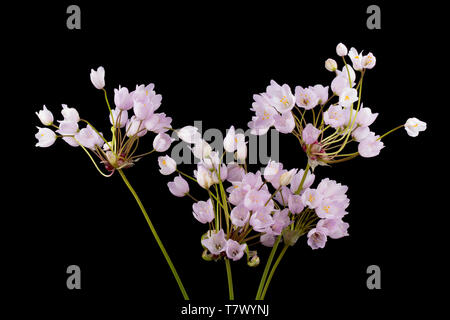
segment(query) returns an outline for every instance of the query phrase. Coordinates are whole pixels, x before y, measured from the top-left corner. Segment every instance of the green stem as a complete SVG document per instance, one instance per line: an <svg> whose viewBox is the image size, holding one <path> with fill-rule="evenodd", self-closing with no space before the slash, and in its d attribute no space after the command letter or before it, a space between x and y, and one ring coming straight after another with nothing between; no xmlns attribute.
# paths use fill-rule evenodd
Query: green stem
<svg viewBox="0 0 450 320"><path fill-rule="evenodd" d="M281 239L281 235L279 236L278 236L274 244L269 257L267 261L258 289L257 294L255 299L257 300L261 300L260 296L262 292L267 276L268 273L273 259L278 246Z"/></svg>
<svg viewBox="0 0 450 320"><path fill-rule="evenodd" d="M389 134L405 126L404 125L404 124L401 125L387 132L378 138L377 140L380 140Z"/></svg>
<svg viewBox="0 0 450 320"><path fill-rule="evenodd" d="M230 262L228 258L225 258L225 262L227 275L228 281L229 294L229 298L230 300L234 300L233 284L232 277Z"/></svg>
<svg viewBox="0 0 450 320"><path fill-rule="evenodd" d="M260 297L260 300L264 300L264 299L272 278L276 270L276 269L284 255L287 250L289 246L290 245L285 244L280 254L275 262L269 275L263 291Z"/></svg>
<svg viewBox="0 0 450 320"><path fill-rule="evenodd" d="M185 300L189 300L189 298L179 276L172 262L161 241L147 213L142 203L137 194L131 185L121 169L117 169L122 178L124 182L127 186L133 195L141 210L147 222L156 241L168 264L176 280L180 290Z"/></svg>

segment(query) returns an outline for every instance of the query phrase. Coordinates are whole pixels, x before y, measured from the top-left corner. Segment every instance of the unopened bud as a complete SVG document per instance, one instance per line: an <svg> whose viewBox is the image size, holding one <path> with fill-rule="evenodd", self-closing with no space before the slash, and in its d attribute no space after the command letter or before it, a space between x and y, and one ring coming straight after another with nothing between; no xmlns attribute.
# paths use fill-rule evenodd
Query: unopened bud
<svg viewBox="0 0 450 320"><path fill-rule="evenodd" d="M346 46L344 44L340 43L339 43L336 48L337 55L342 56L340 57L345 56L346 56L348 52L348 50Z"/></svg>
<svg viewBox="0 0 450 320"><path fill-rule="evenodd" d="M260 261L260 260L259 256L256 255L252 257L248 262L248 266L253 267L255 267L259 265Z"/></svg>
<svg viewBox="0 0 450 320"><path fill-rule="evenodd" d="M330 58L325 61L325 67L328 71L333 72L337 70L337 62L333 59Z"/></svg>

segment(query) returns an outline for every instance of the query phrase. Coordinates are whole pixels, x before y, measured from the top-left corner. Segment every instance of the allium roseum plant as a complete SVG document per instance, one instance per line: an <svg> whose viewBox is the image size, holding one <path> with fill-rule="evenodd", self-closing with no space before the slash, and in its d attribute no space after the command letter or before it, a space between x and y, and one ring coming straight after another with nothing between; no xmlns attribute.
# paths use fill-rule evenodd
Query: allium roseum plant
<svg viewBox="0 0 450 320"><path fill-rule="evenodd" d="M154 84L136 86L135 90L130 92L125 86L114 90L114 100L115 108L111 109L105 88L105 71L103 67L99 67L97 71L91 70L90 78L93 85L98 89L103 91L109 112L109 121L111 125L111 136L107 138L85 119L80 118L78 111L74 108L70 108L63 104L61 112L64 119L55 124L53 114L44 106L42 110L36 113L39 119L45 128L38 127L38 132L35 136L38 141L36 147L48 147L54 144L59 137L72 147L81 147L89 157L99 173L105 177L111 177L115 172L119 174L135 198L150 228L152 233L166 260L177 282L183 297L188 300L188 296L177 272L137 194L124 174L123 170L131 167L141 158L155 152L164 152L169 149L173 140L166 132L171 129L172 119L163 113L156 113L161 104L162 96L154 91ZM150 131L156 134L153 140L153 149L143 153L137 153L140 139ZM80 123L85 125L83 129L79 127ZM132 110L135 115L130 115Z"/></svg>
<svg viewBox="0 0 450 320"><path fill-rule="evenodd" d="M190 196L194 202L192 209L194 218L206 226L200 242L204 249L202 257L206 260L225 261L230 299L234 299L230 260L246 259L249 266L257 266L260 262L256 245L273 247L266 263L256 295L257 300L264 299L273 276L288 248L296 243L301 236L305 235L307 243L312 249L324 248L328 239L337 239L348 235L348 223L343 221L350 200L346 197L347 187L333 180L326 178L317 181L314 171L318 165L329 165L350 160L358 156L371 157L378 155L384 146L381 138L403 127L409 135L414 137L427 128L425 123L414 118L380 136L370 131L370 126L379 115L363 105L361 99L363 79L366 71L374 67L376 60L372 53L364 55L353 48L348 51L344 44L339 44L336 50L345 65L338 71L336 60L328 59L325 63L326 69L335 73L335 77L329 86L318 85L306 87L297 86L293 93L287 84L279 85L273 79L264 93L255 95L251 110L256 114L248 124L253 135L265 134L272 126L281 133L292 133L298 140L308 159L305 169L285 169L281 163L271 161L261 170L248 173L246 164L247 148L244 135L235 132L233 125L228 131L223 143L223 150L213 150L194 126L187 126L177 131L180 139L191 145L194 156L200 160L195 171L190 175L178 169L175 161L168 156L159 157L160 172L165 175L180 173L168 185L170 192L177 197ZM193 181L205 190L205 199L198 200L189 195L189 184L183 177ZM225 153L233 153L236 162L224 163ZM283 247L272 265L281 242ZM352 63L351 67L344 58L347 54Z"/></svg>

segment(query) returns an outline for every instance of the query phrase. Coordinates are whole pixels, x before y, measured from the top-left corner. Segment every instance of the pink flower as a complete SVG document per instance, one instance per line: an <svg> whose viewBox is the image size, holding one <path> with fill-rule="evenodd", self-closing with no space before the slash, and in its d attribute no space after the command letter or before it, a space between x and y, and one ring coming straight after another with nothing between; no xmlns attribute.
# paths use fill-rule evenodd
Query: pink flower
<svg viewBox="0 0 450 320"><path fill-rule="evenodd" d="M371 157L377 156L380 152L381 149L384 148L384 144L379 139L379 135L375 136L375 133L371 132L370 132L367 137L360 142L358 146L358 151L361 156L366 158Z"/></svg>
<svg viewBox="0 0 450 320"><path fill-rule="evenodd" d="M180 197L184 197L189 191L189 186L186 180L181 177L182 176L179 176L175 177L173 182L168 182L168 187L171 193L175 196Z"/></svg>
<svg viewBox="0 0 450 320"><path fill-rule="evenodd" d="M304 169L300 169L294 176L291 181L290 187L291 193L295 193L299 187L304 174ZM305 178L300 194L302 194L304 190L305 190L310 187L313 183L315 179L315 175L309 170Z"/></svg>
<svg viewBox="0 0 450 320"><path fill-rule="evenodd" d="M165 113L153 113L145 120L144 125L146 129L155 133L159 133L168 131L171 126L172 119L171 117L167 117Z"/></svg>
<svg viewBox="0 0 450 320"><path fill-rule="evenodd" d="M318 227L317 227L310 230L307 235L308 238L307 243L312 249L324 248L327 240L326 230Z"/></svg>
<svg viewBox="0 0 450 320"><path fill-rule="evenodd" d="M274 223L274 221L270 213L270 209L266 208L268 207L264 207L259 210L253 213L250 219L250 224L256 232L267 232L268 228L270 228Z"/></svg>
<svg viewBox="0 0 450 320"><path fill-rule="evenodd" d="M370 108L364 107L363 108L361 103L361 107L356 116L356 123L361 127L367 127L371 125L374 122L378 115L378 113L372 113Z"/></svg>
<svg viewBox="0 0 450 320"><path fill-rule="evenodd" d="M273 216L273 222L274 222L271 227L273 235L280 235L285 228L292 223L291 222L289 215L289 208L288 210L287 208L280 211L276 211L274 215Z"/></svg>
<svg viewBox="0 0 450 320"><path fill-rule="evenodd" d="M54 144L54 143L56 139L56 135L54 131L48 128L43 128L37 127L38 131L35 136L38 141L35 146L40 147L48 147Z"/></svg>
<svg viewBox="0 0 450 320"><path fill-rule="evenodd" d="M268 164L267 165L264 170L264 176L265 180L272 183L275 181L279 182L279 177L280 177L282 173L283 166L282 164L275 161L269 160Z"/></svg>
<svg viewBox="0 0 450 320"><path fill-rule="evenodd" d="M260 240L263 245L267 247L273 247L273 246L275 242L275 235L274 235L271 233L265 233L260 236Z"/></svg>
<svg viewBox="0 0 450 320"><path fill-rule="evenodd" d="M302 199L300 195L293 194L289 196L288 201L289 210L294 214L297 214L303 211L304 207L304 205Z"/></svg>
<svg viewBox="0 0 450 320"><path fill-rule="evenodd" d="M244 254L245 250L247 246L245 243L241 245L240 243L234 240L230 239L227 242L226 249L226 253L228 258L234 260L232 261L236 261L242 258Z"/></svg>
<svg viewBox="0 0 450 320"><path fill-rule="evenodd" d="M122 110L117 108L118 109L114 109L110 112L112 113L112 118L110 113L109 117L110 123L114 126L118 128L124 128L128 121L128 114L126 110Z"/></svg>
<svg viewBox="0 0 450 320"><path fill-rule="evenodd" d="M155 136L153 143L153 148L158 152L164 152L168 150L173 140L168 134L164 133L159 133L159 134Z"/></svg>
<svg viewBox="0 0 450 320"><path fill-rule="evenodd" d="M230 218L232 222L235 226L242 227L248 222L250 217L250 213L248 209L242 204L239 204L239 205L233 208L230 214Z"/></svg>
<svg viewBox="0 0 450 320"><path fill-rule="evenodd" d="M263 190L251 190L246 193L245 197L243 202L247 209L252 210L256 210L265 206L265 204L270 198L270 193L265 190L261 189Z"/></svg>
<svg viewBox="0 0 450 320"><path fill-rule="evenodd" d="M329 87L327 86L325 87L319 84L316 85L311 88L318 98L318 104L324 104L328 99L328 91Z"/></svg>
<svg viewBox="0 0 450 320"><path fill-rule="evenodd" d="M349 236L347 230L349 226L349 224L344 222L340 219L322 219L317 223L317 227L322 229L325 230L326 235L333 239L336 239L341 238L345 236Z"/></svg>
<svg viewBox="0 0 450 320"><path fill-rule="evenodd" d="M211 222L214 220L215 216L214 210L211 199L207 200L209 201L200 201L196 203L194 203L192 207L193 209L193 214L195 218L196 219L203 224Z"/></svg>
<svg viewBox="0 0 450 320"><path fill-rule="evenodd" d="M212 231L214 232L210 231L207 238L202 240L201 242L203 246L207 248L213 255L218 255L222 252L226 250L227 242L225 239L225 235L223 230L221 228L219 232Z"/></svg>
<svg viewBox="0 0 450 320"><path fill-rule="evenodd" d="M270 100L264 92L263 94L259 95L253 95L254 103L253 101L251 110L255 112L256 114L248 124L248 125L251 130L251 134L257 135L261 135L265 134L274 123L275 121L273 117L274 115L278 115L278 112L271 105Z"/></svg>
<svg viewBox="0 0 450 320"><path fill-rule="evenodd" d="M309 124L306 125L302 132L302 137L304 142L309 145L310 144L312 144L317 141L318 138L321 132L322 131L318 129L313 126L313 125L309 123Z"/></svg>
<svg viewBox="0 0 450 320"><path fill-rule="evenodd" d="M96 145L97 146L102 147L104 143L104 141L101 136L100 136L89 126L86 127L77 132L74 137L79 143L80 144L87 148L94 150Z"/></svg>
<svg viewBox="0 0 450 320"><path fill-rule="evenodd" d="M132 98L127 88L125 87L120 87L119 85L119 89L114 89L114 102L117 108L123 110L128 110L132 108L133 107L133 103Z"/></svg>
<svg viewBox="0 0 450 320"><path fill-rule="evenodd" d="M304 108L305 110L309 110L313 108L318 104L319 100L319 98L315 91L312 87L306 88L300 87L302 86L298 86L295 88L295 92L296 102L297 106Z"/></svg>
<svg viewBox="0 0 450 320"><path fill-rule="evenodd" d="M105 71L103 67L101 66L99 66L96 72L94 69L91 69L90 78L93 85L98 89L103 89L105 85L105 78L104 80L105 75Z"/></svg>
<svg viewBox="0 0 450 320"><path fill-rule="evenodd" d="M344 125L345 123L345 114L343 109L342 106L338 105L333 105L329 107L327 111L323 113L323 119L325 124L329 125L333 128L338 128Z"/></svg>
<svg viewBox="0 0 450 320"><path fill-rule="evenodd" d="M294 130L295 126L295 120L292 114L292 112L286 112L281 115L277 114L273 115L275 129L284 134L290 133Z"/></svg>
<svg viewBox="0 0 450 320"><path fill-rule="evenodd" d="M270 85L266 89L267 96L270 98L271 105L276 108L278 112L283 113L290 111L294 107L295 103L295 98L291 91L290 87L286 83L281 86L273 80L271 80Z"/></svg>
<svg viewBox="0 0 450 320"><path fill-rule="evenodd" d="M239 164L235 163L228 163L227 166L227 170L228 172L227 177L227 181L232 182L237 182L242 181L243 177L245 174L245 170Z"/></svg>
<svg viewBox="0 0 450 320"><path fill-rule="evenodd" d="M322 200L322 195L315 189L307 188L303 193L301 197L302 197L302 201L304 205L309 207L309 208L313 209L317 208L320 204Z"/></svg>

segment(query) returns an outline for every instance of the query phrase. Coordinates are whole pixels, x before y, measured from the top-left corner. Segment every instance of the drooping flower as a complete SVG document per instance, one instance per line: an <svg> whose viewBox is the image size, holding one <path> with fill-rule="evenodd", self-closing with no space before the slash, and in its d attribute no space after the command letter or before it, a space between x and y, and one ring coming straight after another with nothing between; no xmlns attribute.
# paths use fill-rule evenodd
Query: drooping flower
<svg viewBox="0 0 450 320"><path fill-rule="evenodd" d="M176 171L177 166L175 160L170 157L171 156L165 155L167 156L162 156L158 157L158 163L160 167L160 173L164 175L169 175Z"/></svg>
<svg viewBox="0 0 450 320"><path fill-rule="evenodd" d="M182 176L178 176L174 178L174 181L170 182L168 182L168 187L170 192L175 196L180 197L184 197L189 191L189 186L186 180L181 177Z"/></svg>
<svg viewBox="0 0 450 320"><path fill-rule="evenodd" d="M340 219L322 219L317 223L317 227L324 230L327 236L328 236L333 239L338 239L348 235L347 228L348 230L349 225L350 224L346 223Z"/></svg>
<svg viewBox="0 0 450 320"><path fill-rule="evenodd" d="M226 253L228 258L234 260L232 261L236 261L242 258L244 254L245 250L247 246L245 243L241 245L240 243L234 240L230 239L227 242L226 249Z"/></svg>
<svg viewBox="0 0 450 320"><path fill-rule="evenodd" d="M112 115L109 116L110 122L112 125L118 128L124 128L128 121L128 114L126 110L122 110L117 108L111 111Z"/></svg>
<svg viewBox="0 0 450 320"><path fill-rule="evenodd" d="M379 136L372 132L371 132L359 143L358 147L358 151L361 156L366 157L372 157L377 156L380 152L381 149L384 148L384 143L379 140Z"/></svg>
<svg viewBox="0 0 450 320"><path fill-rule="evenodd" d="M83 146L94 151L96 146L101 147L103 146L104 142L104 141L100 135L93 129L88 124L88 126L82 129L76 133L74 137L76 141L82 145Z"/></svg>
<svg viewBox="0 0 450 320"><path fill-rule="evenodd" d="M275 235L274 235L271 233L265 233L260 236L260 240L261 244L267 247L273 247L273 246L275 242Z"/></svg>
<svg viewBox="0 0 450 320"><path fill-rule="evenodd" d="M408 119L405 124L405 129L408 135L412 137L417 137L420 131L425 131L427 127L427 124L424 122L414 117Z"/></svg>
<svg viewBox="0 0 450 320"><path fill-rule="evenodd" d="M91 69L90 78L93 85L98 89L103 89L105 85L105 78L104 80L105 75L105 71L103 67L101 65L96 71L93 69Z"/></svg>
<svg viewBox="0 0 450 320"><path fill-rule="evenodd" d="M76 142L74 138L69 136L74 136L78 131L79 127L77 122L62 120L64 121L59 121L59 129L55 131L64 137L61 138L71 146L76 147L80 145Z"/></svg>
<svg viewBox="0 0 450 320"><path fill-rule="evenodd" d="M149 117L145 119L144 124L144 125L146 129L155 133L160 133L168 131L171 127L172 118L171 117L167 117L165 113L152 113Z"/></svg>
<svg viewBox="0 0 450 320"><path fill-rule="evenodd" d="M307 235L308 238L307 243L312 249L324 248L327 240L326 230L318 227L317 227L310 230Z"/></svg>
<svg viewBox="0 0 450 320"><path fill-rule="evenodd" d="M35 136L38 141L35 146L38 147L48 147L54 144L54 143L56 139L56 135L54 131L48 128L43 128L37 127L38 131Z"/></svg>
<svg viewBox="0 0 450 320"><path fill-rule="evenodd" d="M352 137L358 142L360 142L366 138L370 133L371 132L369 127L358 127L352 131Z"/></svg>
<svg viewBox="0 0 450 320"><path fill-rule="evenodd" d="M147 130L144 126L142 120L137 119L134 115L128 120L128 121L126 125L126 135L129 137L136 136L140 137L144 136L147 132Z"/></svg>
<svg viewBox="0 0 450 320"><path fill-rule="evenodd" d="M270 213L270 209L266 207L262 207L257 211L253 213L250 219L250 224L256 232L267 232L269 229L274 223L274 221Z"/></svg>
<svg viewBox="0 0 450 320"><path fill-rule="evenodd" d="M61 113L63 116L65 121L67 121L78 122L80 119L78 111L74 108L67 108L69 107L65 104L62 104L62 108Z"/></svg>
<svg viewBox="0 0 450 320"><path fill-rule="evenodd" d="M48 126L52 125L53 123L54 118L52 113L47 109L45 105L43 105L43 109L38 112L36 112L36 114L43 125Z"/></svg>
<svg viewBox="0 0 450 320"><path fill-rule="evenodd" d="M153 141L153 148L158 152L163 152L167 151L170 147L173 140L168 134L164 133L160 133L156 135Z"/></svg>
<svg viewBox="0 0 450 320"><path fill-rule="evenodd" d="M294 176L291 181L290 187L291 193L295 193L299 187L304 174L304 169L300 169ZM307 173L302 187L302 191L306 190L307 189L312 185L315 179L315 176L309 169ZM302 194L302 192L299 193Z"/></svg>
<svg viewBox="0 0 450 320"><path fill-rule="evenodd" d="M310 123L308 123L305 127L302 132L302 138L305 143L309 145L310 144L312 144L317 141L318 138L321 132L322 131L316 128Z"/></svg>
<svg viewBox="0 0 450 320"><path fill-rule="evenodd" d="M293 115L292 112L286 112L280 115L278 114L273 115L275 129L284 134L290 133L294 130L295 126L295 120Z"/></svg>
<svg viewBox="0 0 450 320"><path fill-rule="evenodd" d="M201 139L201 140L194 144L195 145L191 148L190 149L196 158L201 159L199 160L204 160L210 157L212 150L211 146L205 140Z"/></svg>
<svg viewBox="0 0 450 320"><path fill-rule="evenodd" d="M291 181L293 177L296 173L298 169L295 169L295 168L285 172L282 174L281 175L279 179L279 185L283 186L287 186Z"/></svg>
<svg viewBox="0 0 450 320"><path fill-rule="evenodd" d="M363 104L361 104L361 107L356 116L356 123L361 127L367 127L371 125L376 119L378 115L378 113L372 113L371 109L366 107L363 107Z"/></svg>
<svg viewBox="0 0 450 320"><path fill-rule="evenodd" d="M302 199L300 195L293 194L289 196L288 201L288 205L289 209L293 214L297 214L303 211L304 207L304 205Z"/></svg>
<svg viewBox="0 0 450 320"><path fill-rule="evenodd" d="M189 144L198 143L201 139L201 135L199 131L198 133L198 128L193 126L186 126L176 131L178 135L179 138L183 141Z"/></svg>
<svg viewBox="0 0 450 320"><path fill-rule="evenodd" d="M204 224L207 223L211 222L214 220L215 216L213 205L211 199L207 200L209 201L197 201L199 202L193 204L192 209L193 207L193 214L195 218L195 219Z"/></svg>
<svg viewBox="0 0 450 320"><path fill-rule="evenodd" d="M227 240L226 242L225 235L223 229L219 229L221 230L219 232L211 231L209 232L208 237L204 239L201 241L202 245L208 249L213 255L218 255L222 252L226 250Z"/></svg>

